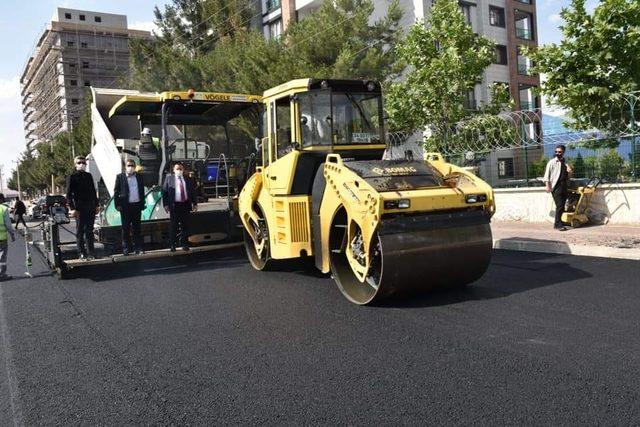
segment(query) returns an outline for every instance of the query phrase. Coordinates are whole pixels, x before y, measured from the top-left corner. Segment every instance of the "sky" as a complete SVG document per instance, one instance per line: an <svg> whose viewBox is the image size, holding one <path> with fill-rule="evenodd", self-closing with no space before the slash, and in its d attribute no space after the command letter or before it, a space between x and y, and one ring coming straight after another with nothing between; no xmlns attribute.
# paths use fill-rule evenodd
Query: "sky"
<svg viewBox="0 0 640 427"><path fill-rule="evenodd" d="M157 5L162 6L171 0L111 0L107 2L100 0L0 0L0 59L0 134L0 165L2 169L2 180L5 181L15 167L15 161L25 147L19 81L19 77L38 37L53 14L56 7L65 7L110 13L126 14L128 18L129 27L149 30L153 28L153 8ZM559 13L561 8L569 4L569 0L537 0L539 44L559 42L561 38L559 27L562 23ZM599 0L588 0L587 4L591 10Z"/></svg>

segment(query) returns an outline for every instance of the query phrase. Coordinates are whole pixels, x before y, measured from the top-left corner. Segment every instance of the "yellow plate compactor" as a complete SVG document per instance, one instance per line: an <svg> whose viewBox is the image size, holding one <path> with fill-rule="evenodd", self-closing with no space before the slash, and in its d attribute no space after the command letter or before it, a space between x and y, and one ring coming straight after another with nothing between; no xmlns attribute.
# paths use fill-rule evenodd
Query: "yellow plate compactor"
<svg viewBox="0 0 640 427"><path fill-rule="evenodd" d="M383 120L382 94L379 83L372 81L299 79L265 91L266 136L261 142L262 165L245 185L239 197L239 212L245 231L245 244L250 262L258 270L268 268L272 261L313 256L318 269L325 273L330 272L345 297L356 304L368 304L396 294L467 285L482 276L490 261L492 240L489 222L495 208L492 188L473 174L445 162L438 153L429 153L424 160L381 160L386 147Z"/></svg>

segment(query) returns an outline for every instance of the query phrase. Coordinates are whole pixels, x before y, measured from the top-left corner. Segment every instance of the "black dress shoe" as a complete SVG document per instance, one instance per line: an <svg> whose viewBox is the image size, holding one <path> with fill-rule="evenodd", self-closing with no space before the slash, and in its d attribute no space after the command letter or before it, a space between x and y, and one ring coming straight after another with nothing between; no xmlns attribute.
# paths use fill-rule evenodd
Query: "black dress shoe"
<svg viewBox="0 0 640 427"><path fill-rule="evenodd" d="M189 246L183 246L182 249L184 251L190 251L190 250Z"/></svg>
<svg viewBox="0 0 640 427"><path fill-rule="evenodd" d="M560 227L555 227L556 230L561 231L567 231L567 228L564 226L558 226Z"/></svg>
<svg viewBox="0 0 640 427"><path fill-rule="evenodd" d="M176 250L176 248L173 244L171 247L170 245L170 250L171 252L175 252Z"/></svg>
<svg viewBox="0 0 640 427"><path fill-rule="evenodd" d="M129 252L128 248L123 248L123 256L129 256L130 252Z"/></svg>

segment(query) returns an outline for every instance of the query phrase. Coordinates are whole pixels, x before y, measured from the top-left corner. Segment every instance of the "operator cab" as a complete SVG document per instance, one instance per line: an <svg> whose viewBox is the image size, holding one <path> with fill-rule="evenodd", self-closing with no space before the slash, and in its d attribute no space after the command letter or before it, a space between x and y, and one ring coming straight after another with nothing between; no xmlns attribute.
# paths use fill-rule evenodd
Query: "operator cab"
<svg viewBox="0 0 640 427"><path fill-rule="evenodd" d="M264 168L274 164L270 169L269 185L275 194L311 194L313 180L319 167L330 153L338 153L344 158L359 160L381 159L386 147L381 88L378 82L367 80L298 79L265 91L263 98L266 108L264 114L264 127L267 137L263 138L261 146L262 162Z"/></svg>

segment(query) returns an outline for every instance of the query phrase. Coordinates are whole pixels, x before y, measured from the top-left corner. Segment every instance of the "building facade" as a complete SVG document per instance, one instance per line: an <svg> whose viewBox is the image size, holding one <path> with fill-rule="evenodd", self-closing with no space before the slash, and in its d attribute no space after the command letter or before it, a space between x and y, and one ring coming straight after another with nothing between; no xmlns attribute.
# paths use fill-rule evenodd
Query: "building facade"
<svg viewBox="0 0 640 427"><path fill-rule="evenodd" d="M87 108L87 100L90 86L101 87L116 87L129 76L129 41L133 38L151 39L151 32L128 29L127 16L63 8L57 8L51 20L46 26L25 66L21 76L21 89L25 134L27 147L30 151L40 142L49 142L60 133L71 128Z"/></svg>

